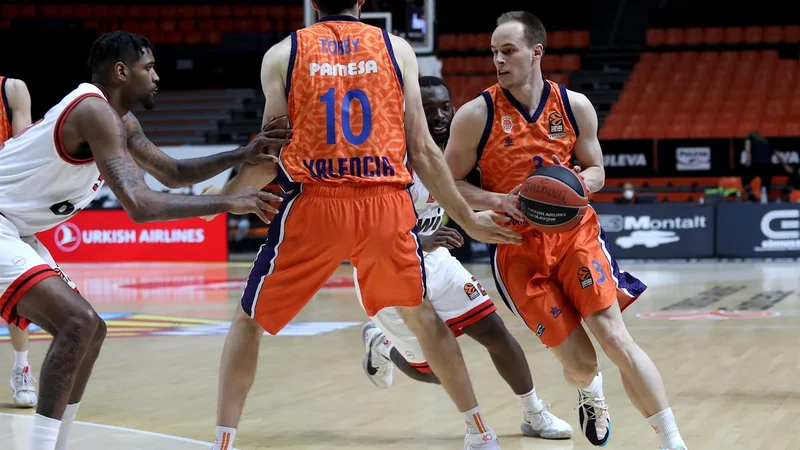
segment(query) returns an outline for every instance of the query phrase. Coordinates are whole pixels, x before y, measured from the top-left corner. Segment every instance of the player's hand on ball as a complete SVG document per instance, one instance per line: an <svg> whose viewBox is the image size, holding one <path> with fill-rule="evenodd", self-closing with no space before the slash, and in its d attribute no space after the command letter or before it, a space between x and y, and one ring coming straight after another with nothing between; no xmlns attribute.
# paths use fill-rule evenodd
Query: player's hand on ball
<svg viewBox="0 0 800 450"><path fill-rule="evenodd" d="M560 160L556 154L552 155L553 162L557 165L559 165L564 166L564 165ZM578 165L574 165L573 169L576 173L580 174L582 168Z"/></svg>
<svg viewBox="0 0 800 450"><path fill-rule="evenodd" d="M293 131L289 126L288 116L281 117L272 119L266 123L261 132L245 147L246 151L246 162L250 164L259 164L267 162L276 163L280 160L276 156L282 147L290 142Z"/></svg>
<svg viewBox="0 0 800 450"><path fill-rule="evenodd" d="M271 223L264 213L266 211L276 214L279 212L267 202L283 202L282 198L274 194L256 189L247 185L244 189L230 196L231 200L230 205L229 212L235 214L240 214L255 213L266 225Z"/></svg>
<svg viewBox="0 0 800 450"><path fill-rule="evenodd" d="M420 239L423 251L427 252L431 252L440 247L444 247L450 250L461 247L463 244L463 238L457 230L444 226L443 226L431 235L420 236Z"/></svg>
<svg viewBox="0 0 800 450"><path fill-rule="evenodd" d="M497 223L507 223L511 219L492 211L482 211L473 215L471 220L461 226L474 240L490 244L512 244L519 245L522 241L522 236L518 233L503 227Z"/></svg>
<svg viewBox="0 0 800 450"><path fill-rule="evenodd" d="M519 193L522 185L520 184L514 188L511 192L506 195L502 201L502 210L518 221L523 222L526 220L520 209Z"/></svg>

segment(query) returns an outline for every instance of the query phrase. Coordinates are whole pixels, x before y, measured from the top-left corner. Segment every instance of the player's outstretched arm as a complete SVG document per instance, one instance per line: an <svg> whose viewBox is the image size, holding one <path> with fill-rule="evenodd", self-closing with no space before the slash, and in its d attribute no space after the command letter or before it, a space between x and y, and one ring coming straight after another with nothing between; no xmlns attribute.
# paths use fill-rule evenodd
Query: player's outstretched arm
<svg viewBox="0 0 800 450"><path fill-rule="evenodd" d="M516 244L522 241L520 235L498 225L497 221L504 222L509 219L491 212L477 214L472 210L459 192L445 162L441 152L429 132L422 102L419 84L419 72L416 56L410 45L402 38L392 36L392 45L403 75L406 116L405 128L407 144L411 164L422 182L438 202L459 225L474 239L488 243L503 243Z"/></svg>
<svg viewBox="0 0 800 450"><path fill-rule="evenodd" d="M568 91L569 101L578 126L579 135L574 146L574 154L580 164L579 174L583 179L586 186L590 193L597 192L603 188L605 180L605 172L603 164L603 157L601 147L597 136L598 122L597 114L591 102L585 95L572 91Z"/></svg>
<svg viewBox="0 0 800 450"><path fill-rule="evenodd" d="M240 163L251 165L265 164L274 166L277 161L275 157L267 153L269 147L286 145L290 140L291 132L284 123L281 128L278 122L266 124L263 130L248 144L233 150L204 157L185 159L174 159L162 151L148 139L135 115L131 111L122 119L127 131L127 142L128 150L138 165L152 175L160 182L170 188L178 188L191 185L208 179Z"/></svg>
<svg viewBox="0 0 800 450"><path fill-rule="evenodd" d="M263 210L275 212L266 202L277 201L279 197L252 189L233 195L207 196L190 196L157 192L152 190L146 185L141 170L128 152L125 126L115 111L106 101L94 98L89 98L80 102L69 115L65 127L76 131L80 138L88 143L99 171L130 217L137 222L163 221L211 215L227 212L238 214L255 213L268 223Z"/></svg>
<svg viewBox="0 0 800 450"><path fill-rule="evenodd" d="M5 86L5 94L7 98L8 104L12 112L11 120L12 132L15 136L31 124L32 120L31 113L31 97L26 84L22 80L7 78Z"/></svg>

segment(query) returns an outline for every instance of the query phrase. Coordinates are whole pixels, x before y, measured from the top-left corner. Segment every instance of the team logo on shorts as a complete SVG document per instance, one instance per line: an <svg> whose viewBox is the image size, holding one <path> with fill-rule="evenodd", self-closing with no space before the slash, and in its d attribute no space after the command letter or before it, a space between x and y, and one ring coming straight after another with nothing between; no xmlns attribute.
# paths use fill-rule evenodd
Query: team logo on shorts
<svg viewBox="0 0 800 450"><path fill-rule="evenodd" d="M582 290L593 284L593 281L590 269L584 266L578 270L578 278L580 282Z"/></svg>
<svg viewBox="0 0 800 450"><path fill-rule="evenodd" d="M541 337L544 333L545 332L545 328L540 322L537 326L536 331L537 336Z"/></svg>
<svg viewBox="0 0 800 450"><path fill-rule="evenodd" d="M480 294L479 290L473 285L474 284L468 283L464 285L464 290L468 297L469 297L470 301L474 300L481 295Z"/></svg>
<svg viewBox="0 0 800 450"><path fill-rule="evenodd" d="M552 307L550 310L551 315L552 313L553 318L558 318L562 313L562 311L557 307Z"/></svg>
<svg viewBox="0 0 800 450"><path fill-rule="evenodd" d="M513 124L512 120L510 116L504 116L501 123L503 130L507 133L511 133L512 127L513 129Z"/></svg>

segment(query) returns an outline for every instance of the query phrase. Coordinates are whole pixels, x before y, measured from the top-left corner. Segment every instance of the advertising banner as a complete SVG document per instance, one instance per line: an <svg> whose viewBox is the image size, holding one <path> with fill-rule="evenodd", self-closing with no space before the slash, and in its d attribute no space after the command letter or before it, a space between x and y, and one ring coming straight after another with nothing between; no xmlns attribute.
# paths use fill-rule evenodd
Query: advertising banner
<svg viewBox="0 0 800 450"><path fill-rule="evenodd" d="M624 177L629 178L655 176L654 145L653 140L613 140L607 141L603 140L601 144L603 155L603 162L607 178L620 178Z"/></svg>
<svg viewBox="0 0 800 450"><path fill-rule="evenodd" d="M222 214L208 222L199 218L140 224L133 221L123 210L107 209L103 210L84 210L62 224L36 235L58 263L67 262L199 262L228 261L228 247L226 215Z"/></svg>
<svg viewBox="0 0 800 450"><path fill-rule="evenodd" d="M715 212L713 205L704 205L688 203L678 204L662 203L649 205L632 205L598 204L593 205L599 216L600 223L605 233L612 256L618 259L653 259L714 257L714 247Z"/></svg>
<svg viewBox="0 0 800 450"><path fill-rule="evenodd" d="M731 139L696 139L692 140L680 139L659 139L657 143L658 167L660 176L690 177L697 176L727 176L732 173L731 160Z"/></svg>
<svg viewBox="0 0 800 450"><path fill-rule="evenodd" d="M800 258L800 204L783 203L777 204L730 203L717 204L718 225L716 235L717 256L722 257L763 258L769 257L782 258Z"/></svg>

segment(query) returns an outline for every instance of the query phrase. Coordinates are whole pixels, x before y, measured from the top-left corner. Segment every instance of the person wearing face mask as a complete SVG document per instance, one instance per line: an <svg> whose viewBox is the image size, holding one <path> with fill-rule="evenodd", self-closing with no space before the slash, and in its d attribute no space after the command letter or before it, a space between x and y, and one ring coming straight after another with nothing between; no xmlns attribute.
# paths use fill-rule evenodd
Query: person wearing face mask
<svg viewBox="0 0 800 450"><path fill-rule="evenodd" d="M629 204L638 203L638 199L637 199L633 184L629 182L623 183L623 194L621 198L615 199L615 203L620 204Z"/></svg>

